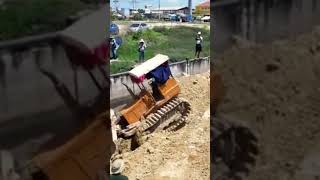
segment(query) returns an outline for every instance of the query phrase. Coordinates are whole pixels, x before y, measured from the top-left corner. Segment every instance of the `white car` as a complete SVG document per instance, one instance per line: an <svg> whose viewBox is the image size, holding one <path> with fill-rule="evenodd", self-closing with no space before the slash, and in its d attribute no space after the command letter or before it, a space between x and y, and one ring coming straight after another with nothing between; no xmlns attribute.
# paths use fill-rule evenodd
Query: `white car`
<svg viewBox="0 0 320 180"><path fill-rule="evenodd" d="M148 29L150 27L145 23L134 23L129 26L129 30L133 32L136 32Z"/></svg>
<svg viewBox="0 0 320 180"><path fill-rule="evenodd" d="M201 21L208 22L210 22L210 16L205 16L201 18Z"/></svg>

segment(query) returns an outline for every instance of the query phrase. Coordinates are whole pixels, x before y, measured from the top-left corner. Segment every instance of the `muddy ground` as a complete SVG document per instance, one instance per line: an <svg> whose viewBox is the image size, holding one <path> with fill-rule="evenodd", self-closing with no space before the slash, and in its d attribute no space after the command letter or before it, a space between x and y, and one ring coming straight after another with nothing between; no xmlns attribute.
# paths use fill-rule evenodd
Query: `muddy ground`
<svg viewBox="0 0 320 180"><path fill-rule="evenodd" d="M319 179L320 175L320 117L320 32L320 28L316 28L312 33L309 33L296 38L284 41L279 41L266 45L251 44L243 41L238 41L236 46L224 53L220 58L216 60L214 66L215 70L223 74L227 94L219 113L227 113L240 120L247 122L258 135L260 153L257 157L257 164L252 170L247 180L282 180Z"/></svg>
<svg viewBox="0 0 320 180"><path fill-rule="evenodd" d="M182 93L180 97L187 99L191 104L192 109L187 121L189 122L182 128L175 132L167 133L155 133L149 136L148 141L137 149L131 152L124 153L123 157L125 161L125 166L124 175L128 176L130 180L141 179L152 179L156 180L165 179L175 179L179 180L186 179L194 180L209 179L210 171L210 149L209 145L210 141L209 98L210 97L209 92L210 72L192 76L185 76L177 79L182 86Z"/></svg>

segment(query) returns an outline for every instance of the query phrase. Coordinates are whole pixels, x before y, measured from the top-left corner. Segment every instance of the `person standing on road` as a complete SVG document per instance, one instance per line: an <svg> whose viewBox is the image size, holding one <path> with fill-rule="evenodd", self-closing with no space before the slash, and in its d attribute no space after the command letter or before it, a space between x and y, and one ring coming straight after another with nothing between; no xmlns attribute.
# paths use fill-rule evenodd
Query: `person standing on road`
<svg viewBox="0 0 320 180"><path fill-rule="evenodd" d="M146 46L146 45L143 39L142 38L139 42L138 53L139 51L139 62L144 62L144 54Z"/></svg>
<svg viewBox="0 0 320 180"><path fill-rule="evenodd" d="M203 37L201 36L201 32L198 32L198 33L195 39L196 41L196 48L195 55L198 59L200 55L201 50L202 52L202 47Z"/></svg>
<svg viewBox="0 0 320 180"><path fill-rule="evenodd" d="M119 46L116 41L115 38L110 38L110 42L111 48L112 57L109 59L117 59L117 50Z"/></svg>

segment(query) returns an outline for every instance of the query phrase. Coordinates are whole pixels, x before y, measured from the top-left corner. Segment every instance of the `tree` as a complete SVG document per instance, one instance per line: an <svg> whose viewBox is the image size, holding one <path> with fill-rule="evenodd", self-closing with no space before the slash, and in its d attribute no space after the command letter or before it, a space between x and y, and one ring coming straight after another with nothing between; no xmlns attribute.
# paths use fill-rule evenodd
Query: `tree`
<svg viewBox="0 0 320 180"><path fill-rule="evenodd" d="M194 15L201 15L202 13L202 9L198 6L197 5L194 13Z"/></svg>
<svg viewBox="0 0 320 180"><path fill-rule="evenodd" d="M145 10L143 9L138 9L138 12L142 14L146 13L145 12Z"/></svg>

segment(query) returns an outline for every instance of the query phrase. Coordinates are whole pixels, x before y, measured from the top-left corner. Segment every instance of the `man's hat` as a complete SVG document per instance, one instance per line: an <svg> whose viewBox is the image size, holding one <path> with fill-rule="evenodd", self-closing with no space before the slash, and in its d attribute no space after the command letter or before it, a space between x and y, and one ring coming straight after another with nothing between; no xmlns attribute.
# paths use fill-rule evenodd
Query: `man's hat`
<svg viewBox="0 0 320 180"><path fill-rule="evenodd" d="M201 32L199 30L198 35L201 35Z"/></svg>
<svg viewBox="0 0 320 180"><path fill-rule="evenodd" d="M124 161L121 159L117 159L113 161L111 166L110 169L110 173L113 174L118 174L122 172L124 168Z"/></svg>
<svg viewBox="0 0 320 180"><path fill-rule="evenodd" d="M138 42L144 42L144 40L142 39Z"/></svg>

